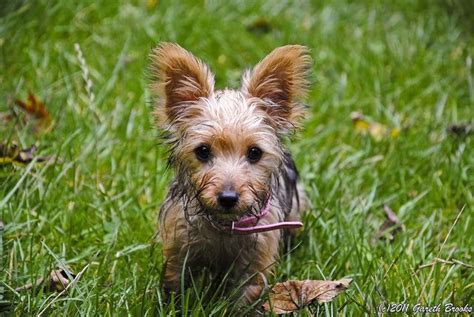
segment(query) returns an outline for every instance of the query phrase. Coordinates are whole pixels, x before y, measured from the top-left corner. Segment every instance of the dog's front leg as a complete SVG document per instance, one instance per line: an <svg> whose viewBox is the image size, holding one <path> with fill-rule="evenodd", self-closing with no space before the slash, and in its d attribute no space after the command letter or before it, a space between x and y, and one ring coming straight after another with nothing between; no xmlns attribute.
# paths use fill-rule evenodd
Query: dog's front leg
<svg viewBox="0 0 474 317"><path fill-rule="evenodd" d="M166 259L164 268L163 281L163 287L166 292L169 293L173 291L177 293L180 289L181 281L181 274L183 262L179 261L177 257L170 257Z"/></svg>

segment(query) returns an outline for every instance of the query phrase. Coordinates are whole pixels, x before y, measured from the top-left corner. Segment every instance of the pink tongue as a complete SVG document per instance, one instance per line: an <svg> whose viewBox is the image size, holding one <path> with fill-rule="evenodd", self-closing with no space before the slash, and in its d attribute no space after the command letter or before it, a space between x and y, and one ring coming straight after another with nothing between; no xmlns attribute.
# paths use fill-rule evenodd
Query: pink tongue
<svg viewBox="0 0 474 317"><path fill-rule="evenodd" d="M263 218L264 217L268 214L269 210L269 204L268 202L262 210L259 216L249 215L250 216L245 216L240 219L237 221L233 222L233 224L234 228L239 227L245 227L251 225L256 225L259 219Z"/></svg>
<svg viewBox="0 0 474 317"><path fill-rule="evenodd" d="M257 225L257 222L268 214L270 206L268 200L266 204L258 216L252 215L243 217L236 222L232 222L232 226L226 230L232 233L244 235L281 229L298 228L302 227L304 225L298 221L291 221L279 222L272 224L261 225Z"/></svg>

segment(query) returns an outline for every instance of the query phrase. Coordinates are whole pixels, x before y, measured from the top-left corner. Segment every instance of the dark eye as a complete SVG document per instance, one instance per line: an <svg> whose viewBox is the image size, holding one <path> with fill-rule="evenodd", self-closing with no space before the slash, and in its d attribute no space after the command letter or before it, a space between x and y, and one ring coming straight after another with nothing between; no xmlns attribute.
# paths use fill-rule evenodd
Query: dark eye
<svg viewBox="0 0 474 317"><path fill-rule="evenodd" d="M247 160L248 158L249 162L254 163L258 162L261 159L262 155L262 151L260 148L256 147L251 147L248 149L247 156Z"/></svg>
<svg viewBox="0 0 474 317"><path fill-rule="evenodd" d="M201 145L194 150L196 156L199 161L203 162L207 162L210 158L211 157L211 153L210 148L206 145Z"/></svg>

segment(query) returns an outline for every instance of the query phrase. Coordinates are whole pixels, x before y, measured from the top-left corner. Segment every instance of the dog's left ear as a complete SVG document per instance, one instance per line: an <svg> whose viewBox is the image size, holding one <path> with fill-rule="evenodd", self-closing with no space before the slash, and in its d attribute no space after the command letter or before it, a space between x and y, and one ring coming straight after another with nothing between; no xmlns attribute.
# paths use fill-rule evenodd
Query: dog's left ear
<svg viewBox="0 0 474 317"><path fill-rule="evenodd" d="M251 71L246 72L243 78L242 91L248 95L259 98L263 100L263 107L268 114L275 129L279 132L291 131L294 127L298 126L299 120L304 114L304 107L299 101L306 96L309 85L309 74L312 64L312 60L307 47L298 45L288 45L276 49L266 57Z"/></svg>

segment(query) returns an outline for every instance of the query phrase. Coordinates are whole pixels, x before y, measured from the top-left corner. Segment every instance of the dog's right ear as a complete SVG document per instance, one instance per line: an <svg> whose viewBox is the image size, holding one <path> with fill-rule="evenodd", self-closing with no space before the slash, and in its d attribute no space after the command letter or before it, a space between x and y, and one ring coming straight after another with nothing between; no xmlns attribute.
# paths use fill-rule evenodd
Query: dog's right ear
<svg viewBox="0 0 474 317"><path fill-rule="evenodd" d="M208 66L177 44L163 42L154 49L150 55L150 70L152 81L151 86L151 90L154 100L155 114L158 125L164 128L187 121L192 117L196 115L196 107L190 107L202 98L207 98L213 93L214 85L214 77Z"/></svg>

